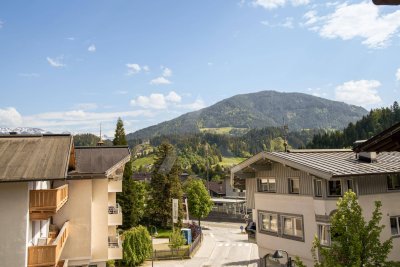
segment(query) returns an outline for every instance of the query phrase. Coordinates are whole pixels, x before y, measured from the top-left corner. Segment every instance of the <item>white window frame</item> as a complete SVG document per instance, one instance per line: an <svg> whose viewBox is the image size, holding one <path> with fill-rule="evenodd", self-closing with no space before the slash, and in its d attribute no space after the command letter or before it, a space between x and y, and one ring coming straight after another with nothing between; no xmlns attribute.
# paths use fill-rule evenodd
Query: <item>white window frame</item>
<svg viewBox="0 0 400 267"><path fill-rule="evenodd" d="M277 179L274 177L264 177L262 178L258 178L258 192L265 192L272 193L276 193L276 185ZM272 190L270 186L273 183L270 183L270 180L275 180L275 184L274 182L275 188ZM263 190L262 186L266 184L267 190ZM266 180L267 180L267 183L264 183L261 181Z"/></svg>
<svg viewBox="0 0 400 267"><path fill-rule="evenodd" d="M330 197L339 197L343 196L343 180L339 179L331 179L333 180L328 180L327 183L327 196ZM331 195L330 193L329 186L330 182L335 182L338 181L340 182L341 194L339 195Z"/></svg>
<svg viewBox="0 0 400 267"><path fill-rule="evenodd" d="M331 225L330 224L318 223L317 224L318 237L322 246L330 246L332 241L331 240L331 236L330 229ZM328 232L327 241L328 242L324 243L322 241L323 228L324 228L326 227L328 228Z"/></svg>
<svg viewBox="0 0 400 267"><path fill-rule="evenodd" d="M391 236L395 237L400 236L400 216L390 216L390 220L392 219L396 219L397 230L397 234L394 234L391 232ZM389 221L390 231L391 231L391 221Z"/></svg>
<svg viewBox="0 0 400 267"><path fill-rule="evenodd" d="M284 236L299 239L304 240L304 223L303 218L302 216L288 215L283 214L280 216L281 222L282 236ZM291 219L292 228L293 230L293 234L291 234L285 233L285 219ZM300 220L301 224L301 236L300 236L296 234L297 230L297 220Z"/></svg>
<svg viewBox="0 0 400 267"><path fill-rule="evenodd" d="M399 180L400 178L400 174L390 174L388 175L387 176L387 181L386 179L387 185L387 190L390 191L400 191L400 187L396 188L397 187L393 188L389 188L389 183L388 181L389 177L394 176L396 176Z"/></svg>
<svg viewBox="0 0 400 267"><path fill-rule="evenodd" d="M323 198L323 183L322 179L314 179L313 185L314 197L319 198ZM317 183L321 184L320 185L320 195L317 195Z"/></svg>
<svg viewBox="0 0 400 267"><path fill-rule="evenodd" d="M291 177L293 178L288 178L289 188L289 194L298 194L299 196L300 192L300 178L296 177ZM293 192L293 181L296 180L298 181L298 192Z"/></svg>
<svg viewBox="0 0 400 267"><path fill-rule="evenodd" d="M278 233L279 229L279 220L278 222L279 217L277 213L263 211L259 211L258 213L260 226L260 231L265 232ZM267 217L269 221L269 229L266 229L264 228L263 217ZM275 217L276 219L276 230L272 229L271 225L272 219L271 221L271 217Z"/></svg>

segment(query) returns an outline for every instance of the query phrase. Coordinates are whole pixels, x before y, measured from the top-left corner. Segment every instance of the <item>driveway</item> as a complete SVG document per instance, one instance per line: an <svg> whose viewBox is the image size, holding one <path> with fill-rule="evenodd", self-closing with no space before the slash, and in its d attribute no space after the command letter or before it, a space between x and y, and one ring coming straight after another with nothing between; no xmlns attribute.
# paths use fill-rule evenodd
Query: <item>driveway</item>
<svg viewBox="0 0 400 267"><path fill-rule="evenodd" d="M238 223L228 223L202 222L203 232L204 237L203 242L200 248L192 259L182 260L154 261L154 267L208 267L231 266L239 267L244 266L256 267L258 262L258 250L256 245L247 242L247 235L240 232L240 225L246 226ZM151 262L146 262L143 266L151 266Z"/></svg>

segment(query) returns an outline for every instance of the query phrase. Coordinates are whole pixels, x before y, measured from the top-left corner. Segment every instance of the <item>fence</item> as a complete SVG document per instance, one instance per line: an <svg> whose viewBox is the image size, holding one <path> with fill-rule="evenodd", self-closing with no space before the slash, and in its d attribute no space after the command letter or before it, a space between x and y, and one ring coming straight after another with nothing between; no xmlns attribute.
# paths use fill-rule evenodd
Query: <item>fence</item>
<svg viewBox="0 0 400 267"><path fill-rule="evenodd" d="M197 250L202 242L202 235L201 233L194 241L191 245L183 248L164 250L154 250L153 253L153 259L156 260L160 260L179 259L190 258Z"/></svg>

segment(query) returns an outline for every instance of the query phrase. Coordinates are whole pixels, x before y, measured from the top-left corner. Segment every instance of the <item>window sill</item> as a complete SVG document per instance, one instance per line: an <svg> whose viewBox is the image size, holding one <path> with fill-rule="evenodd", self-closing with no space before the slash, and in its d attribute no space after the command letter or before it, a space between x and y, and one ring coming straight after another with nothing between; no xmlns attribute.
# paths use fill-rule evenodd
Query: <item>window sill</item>
<svg viewBox="0 0 400 267"><path fill-rule="evenodd" d="M296 241L305 242L303 237L294 236L288 235L284 235L284 234L280 237L287 239Z"/></svg>

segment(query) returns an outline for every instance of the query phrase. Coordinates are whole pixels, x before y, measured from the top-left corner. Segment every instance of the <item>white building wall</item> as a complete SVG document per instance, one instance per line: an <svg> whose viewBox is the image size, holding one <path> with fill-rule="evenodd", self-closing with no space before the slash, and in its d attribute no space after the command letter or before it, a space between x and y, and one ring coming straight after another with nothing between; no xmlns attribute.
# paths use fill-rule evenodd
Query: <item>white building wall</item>
<svg viewBox="0 0 400 267"><path fill-rule="evenodd" d="M27 250L29 222L29 196L28 183L24 182L20 183L0 183L0 210L2 227L0 227L0 235L1 239L0 246L0 267L19 266L27 266Z"/></svg>

